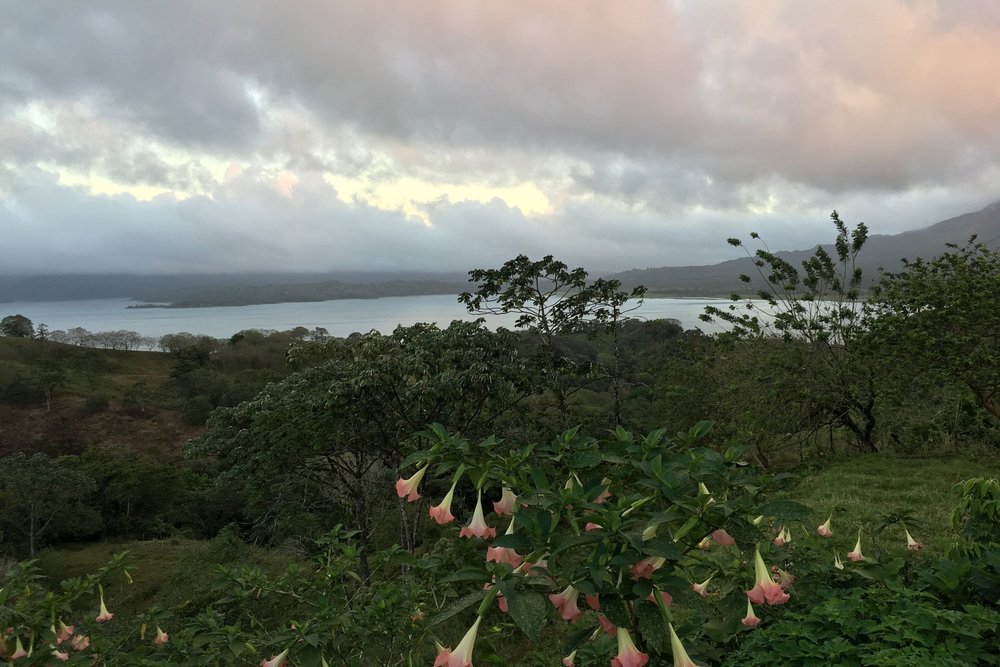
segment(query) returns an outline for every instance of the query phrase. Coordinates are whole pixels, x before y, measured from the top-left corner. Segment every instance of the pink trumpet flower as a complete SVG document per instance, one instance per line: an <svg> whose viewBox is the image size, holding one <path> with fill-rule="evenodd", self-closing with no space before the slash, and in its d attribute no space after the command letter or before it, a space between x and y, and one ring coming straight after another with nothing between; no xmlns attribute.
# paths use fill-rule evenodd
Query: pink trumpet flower
<svg viewBox="0 0 1000 667"><path fill-rule="evenodd" d="M401 478L396 481L396 489L397 495L401 498L406 498L409 502L413 502L419 499L418 487L430 464L427 463L409 478L405 480Z"/></svg>
<svg viewBox="0 0 1000 667"><path fill-rule="evenodd" d="M683 646L672 625L668 622L668 628L670 636L671 646L671 651L673 655L673 667L700 667L691 660Z"/></svg>
<svg viewBox="0 0 1000 667"><path fill-rule="evenodd" d="M774 573L775 582L780 585L782 589L787 589L794 584L796 577L793 575L781 569L776 566L772 566L772 573Z"/></svg>
<svg viewBox="0 0 1000 667"><path fill-rule="evenodd" d="M609 485L611 484L611 480L607 478L602 479L602 483L604 487L601 493L597 497L594 501L595 504L603 504L612 495L609 489Z"/></svg>
<svg viewBox="0 0 1000 667"><path fill-rule="evenodd" d="M911 551L921 551L923 548L923 544L917 541L911 536L906 528L904 528L904 531L907 543L907 549Z"/></svg>
<svg viewBox="0 0 1000 667"><path fill-rule="evenodd" d="M618 654L611 661L611 667L644 667L649 660L649 656L637 649L627 629L621 628L617 632L618 650Z"/></svg>
<svg viewBox="0 0 1000 667"><path fill-rule="evenodd" d="M714 576L714 574L707 579L703 582L698 584L692 584L692 590L697 593L703 597L707 597L707 590L710 583Z"/></svg>
<svg viewBox="0 0 1000 667"><path fill-rule="evenodd" d="M280 653L274 656L269 660L262 659L260 667L284 667L289 651L289 649L285 649Z"/></svg>
<svg viewBox="0 0 1000 667"><path fill-rule="evenodd" d="M586 531L599 530L603 528L600 524L595 523L591 522L587 522L584 529L586 533Z"/></svg>
<svg viewBox="0 0 1000 667"><path fill-rule="evenodd" d="M672 596L668 592L664 591L658 591L659 595L665 606L670 607L672 604ZM647 596L647 600L650 602L656 603L656 600L654 596L657 591L653 591Z"/></svg>
<svg viewBox="0 0 1000 667"><path fill-rule="evenodd" d="M483 539L489 539L496 536L496 530L485 523L481 497L481 492L477 492L477 502L472 519L469 524L460 530L460 537L472 538L475 537Z"/></svg>
<svg viewBox="0 0 1000 667"><path fill-rule="evenodd" d="M832 515L830 515L826 521L826 522L819 526L818 526L816 530L817 534L825 538L831 537L833 533L831 527Z"/></svg>
<svg viewBox="0 0 1000 667"><path fill-rule="evenodd" d="M592 610L596 611L600 611L600 603L598 595L591 595L587 594L589 595L585 595L585 600L587 604Z"/></svg>
<svg viewBox="0 0 1000 667"><path fill-rule="evenodd" d="M748 599L754 603L775 605L784 603L791 597L782 589L780 585L773 581L760 555L759 548L755 548L754 566L755 572L755 586L747 592Z"/></svg>
<svg viewBox="0 0 1000 667"><path fill-rule="evenodd" d="M90 643L89 636L77 635L72 638L70 644L72 649L77 652L82 651L89 647Z"/></svg>
<svg viewBox="0 0 1000 667"><path fill-rule="evenodd" d="M69 660L69 653L65 651L54 650L50 653L54 658L62 662L65 662Z"/></svg>
<svg viewBox="0 0 1000 667"><path fill-rule="evenodd" d="M488 547L487 552L486 561L489 562L505 563L509 565L514 569L521 565L523 561L523 557L514 550L509 548L501 547ZM514 528L514 519L512 518L504 535L512 535Z"/></svg>
<svg viewBox="0 0 1000 667"><path fill-rule="evenodd" d="M582 614L577 605L577 600L580 592L571 585L558 594L549 594L549 599L559 612L563 619L571 622L576 620Z"/></svg>
<svg viewBox="0 0 1000 667"><path fill-rule="evenodd" d="M105 604L103 596L103 591L100 592L100 598L99 615L94 619L98 622L102 622L110 620L113 618L113 614L109 612Z"/></svg>
<svg viewBox="0 0 1000 667"><path fill-rule="evenodd" d="M735 540L725 529L717 529L711 533L712 540L721 547L727 547L735 545Z"/></svg>
<svg viewBox="0 0 1000 667"><path fill-rule="evenodd" d="M14 653L10 656L10 660L12 663L17 660L24 657L29 657L30 654L26 651L25 651L21 642L20 637L17 637L16 640Z"/></svg>
<svg viewBox="0 0 1000 667"><path fill-rule="evenodd" d="M482 617L478 616L475 622L454 650L438 645L438 653L432 667L472 667L472 660L475 643L477 636L478 630Z"/></svg>
<svg viewBox="0 0 1000 667"><path fill-rule="evenodd" d="M866 560L861 551L861 531L859 528L858 534L858 538L855 546L853 551L849 552L847 555L849 559L856 562Z"/></svg>
<svg viewBox="0 0 1000 667"><path fill-rule="evenodd" d="M783 526L773 541L774 546L780 547L792 541L792 537L790 532L787 527Z"/></svg>
<svg viewBox="0 0 1000 667"><path fill-rule="evenodd" d="M747 601L747 615L740 620L742 624L749 627L755 627L762 621L756 616L749 598Z"/></svg>
<svg viewBox="0 0 1000 667"><path fill-rule="evenodd" d="M633 564L631 568L631 572L632 578L638 580L643 578L647 579L651 578L653 572L662 567L665 562L665 558L661 557L647 557Z"/></svg>
<svg viewBox="0 0 1000 667"><path fill-rule="evenodd" d="M567 656L563 657L562 662L563 667L575 667L575 658L578 650L575 650Z"/></svg>
<svg viewBox="0 0 1000 667"><path fill-rule="evenodd" d="M156 637L153 643L158 646L165 644L169 641L169 637L168 633L164 632L158 625L156 628Z"/></svg>
<svg viewBox="0 0 1000 667"><path fill-rule="evenodd" d="M498 591L496 599L498 607L502 613L509 613L508 605L506 600L502 593ZM483 590L488 591L493 588L493 584L488 582L483 584Z"/></svg>
<svg viewBox="0 0 1000 667"><path fill-rule="evenodd" d="M451 506L458 479L454 481L450 489L440 504L429 508L429 515L440 525L444 525L454 520L454 517L451 512Z"/></svg>
<svg viewBox="0 0 1000 667"><path fill-rule="evenodd" d="M597 614L597 619L601 629L607 636L612 638L616 637L618 629L604 614Z"/></svg>
<svg viewBox="0 0 1000 667"><path fill-rule="evenodd" d="M510 488L503 487L500 501L494 501L493 505L495 513L502 516L505 515L512 515L516 500L516 496Z"/></svg>
<svg viewBox="0 0 1000 667"><path fill-rule="evenodd" d="M72 635L74 631L74 626L68 626L60 619L59 629L55 636L56 644L57 646L68 640Z"/></svg>

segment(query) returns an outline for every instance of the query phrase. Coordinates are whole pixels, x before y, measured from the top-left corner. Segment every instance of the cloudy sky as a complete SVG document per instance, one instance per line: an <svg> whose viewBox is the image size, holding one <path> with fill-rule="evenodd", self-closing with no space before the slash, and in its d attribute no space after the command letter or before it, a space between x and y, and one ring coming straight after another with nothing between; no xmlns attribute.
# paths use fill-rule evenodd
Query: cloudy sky
<svg viewBox="0 0 1000 667"><path fill-rule="evenodd" d="M715 262L734 256L724 238L759 230L772 247L800 248L831 239L828 213L835 207L848 222L866 221L874 233L897 233L982 207L1000 198L1000 5L991 0L475 0L92 0L0 0L0 273L123 271L139 272L379 269L461 270L498 264L522 251L603 270Z"/></svg>

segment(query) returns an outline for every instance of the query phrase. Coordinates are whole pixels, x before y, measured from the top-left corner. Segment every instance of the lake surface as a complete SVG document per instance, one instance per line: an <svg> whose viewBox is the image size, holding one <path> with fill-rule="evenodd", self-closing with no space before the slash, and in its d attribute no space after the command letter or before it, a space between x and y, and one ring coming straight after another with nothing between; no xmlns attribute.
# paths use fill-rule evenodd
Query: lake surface
<svg viewBox="0 0 1000 667"><path fill-rule="evenodd" d="M399 325L410 325L420 322L435 322L444 328L452 320L475 320L457 300L455 295L426 295L417 296L287 303L229 307L127 309L134 302L127 299L108 299L46 302L16 302L0 303L0 318L10 314L21 314L31 319L36 326L44 322L51 331L82 327L92 332L128 330L155 337L183 331L226 339L241 330L252 329L288 330L300 326L310 329L324 326L334 337L373 330L389 333ZM697 320L706 305L723 306L732 302L723 299L673 298L650 298L630 316L642 319L672 318L679 320L686 329L700 327L710 331L713 327ZM488 326L513 328L516 316L486 316Z"/></svg>

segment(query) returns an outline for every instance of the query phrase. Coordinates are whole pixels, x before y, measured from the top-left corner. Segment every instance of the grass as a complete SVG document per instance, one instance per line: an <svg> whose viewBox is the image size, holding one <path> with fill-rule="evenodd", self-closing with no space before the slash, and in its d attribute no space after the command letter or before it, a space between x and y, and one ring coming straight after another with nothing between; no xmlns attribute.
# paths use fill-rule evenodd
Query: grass
<svg viewBox="0 0 1000 667"><path fill-rule="evenodd" d="M995 458L988 461L957 458L902 458L884 454L862 455L809 470L782 496L801 502L816 511L819 524L832 512L835 537L850 535L852 545L858 526L864 526L867 531L885 515L899 513L913 516L922 523L907 526L915 538L924 543L929 552L942 555L958 536L951 525L950 515L959 498L954 488L959 481L974 477L995 477L1000 475L1000 461ZM894 526L886 530L885 539L904 541L902 529Z"/></svg>

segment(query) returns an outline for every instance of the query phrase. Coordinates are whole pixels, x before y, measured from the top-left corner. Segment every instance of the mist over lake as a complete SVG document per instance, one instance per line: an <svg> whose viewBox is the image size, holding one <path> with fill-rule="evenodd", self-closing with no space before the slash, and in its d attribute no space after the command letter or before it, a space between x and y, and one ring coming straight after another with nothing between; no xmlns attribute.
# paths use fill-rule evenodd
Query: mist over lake
<svg viewBox="0 0 1000 667"><path fill-rule="evenodd" d="M127 308L136 302L126 299L107 299L41 302L12 302L0 304L0 314L21 314L31 319L36 326L43 323L53 330L81 327L93 331L132 330L146 336L159 336L183 331L226 339L244 328L287 330L300 326L308 328L323 327L333 336L346 336L354 332L366 332L373 329L388 334L398 325L411 325L418 322L434 322L445 327L453 320L475 320L453 295L424 295L419 296L270 304L232 307L166 308ZM685 328L708 326L697 319L707 305L729 304L726 299L670 298L649 298L631 316L646 319L671 318L679 320ZM516 316L486 316L488 326L513 328Z"/></svg>

